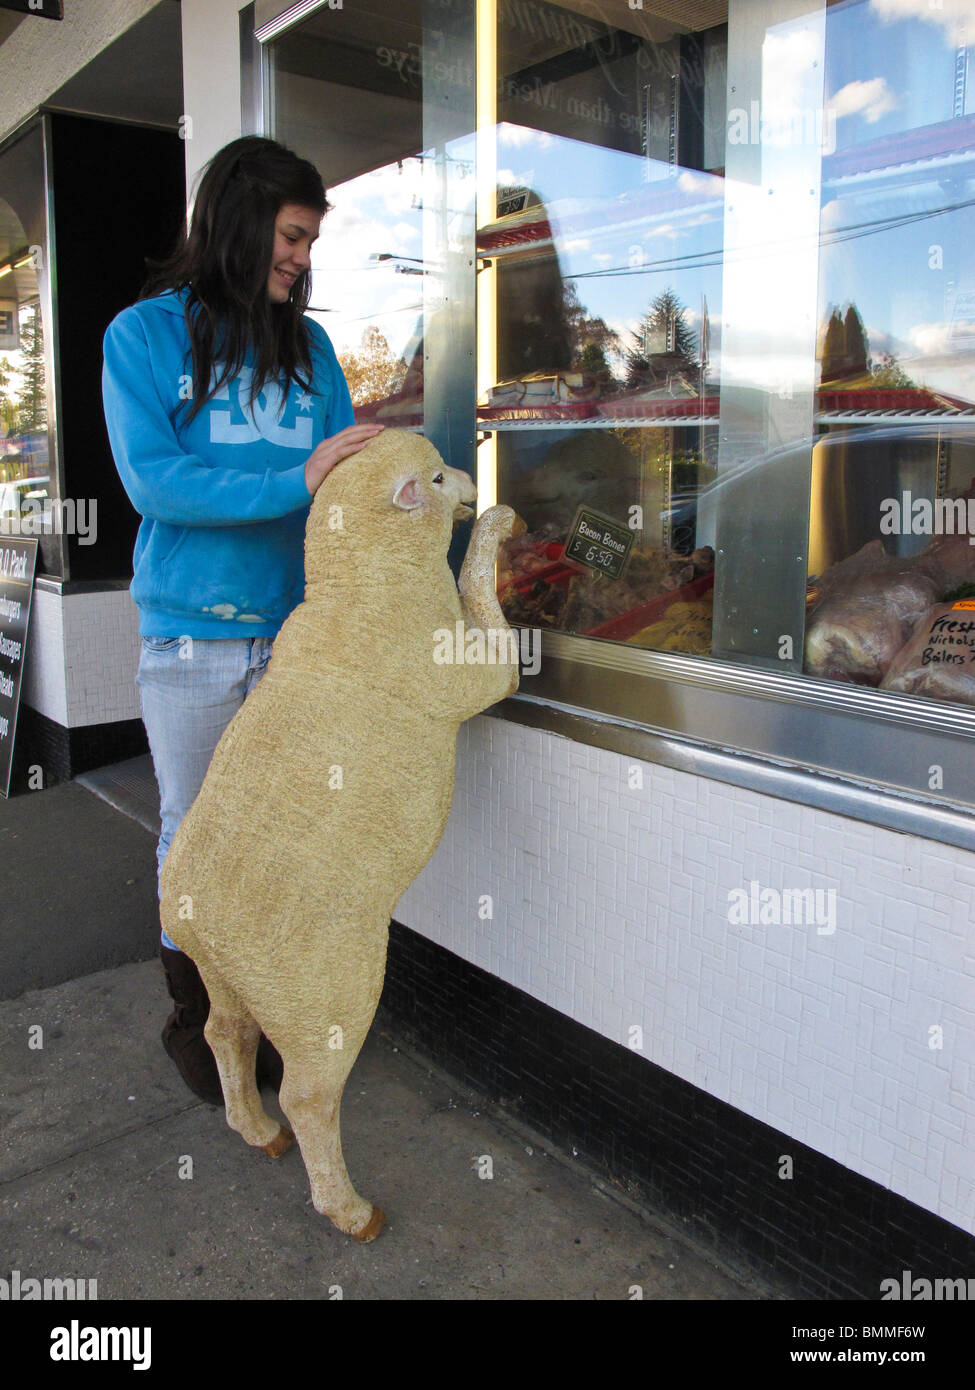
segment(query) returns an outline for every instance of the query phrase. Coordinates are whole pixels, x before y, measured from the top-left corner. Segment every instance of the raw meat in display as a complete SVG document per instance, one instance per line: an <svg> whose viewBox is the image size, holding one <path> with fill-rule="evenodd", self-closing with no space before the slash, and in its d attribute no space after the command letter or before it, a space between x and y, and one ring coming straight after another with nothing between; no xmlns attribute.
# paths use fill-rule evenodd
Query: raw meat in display
<svg viewBox="0 0 975 1390"><path fill-rule="evenodd" d="M881 688L948 702L975 705L975 600L940 604L929 610L917 624L912 636L896 656L881 684Z"/></svg>
<svg viewBox="0 0 975 1390"><path fill-rule="evenodd" d="M888 556L878 539L825 572L820 581L817 596L807 622L805 649L805 671L824 678L878 686L922 615L938 600L940 590L934 579L913 561Z"/></svg>

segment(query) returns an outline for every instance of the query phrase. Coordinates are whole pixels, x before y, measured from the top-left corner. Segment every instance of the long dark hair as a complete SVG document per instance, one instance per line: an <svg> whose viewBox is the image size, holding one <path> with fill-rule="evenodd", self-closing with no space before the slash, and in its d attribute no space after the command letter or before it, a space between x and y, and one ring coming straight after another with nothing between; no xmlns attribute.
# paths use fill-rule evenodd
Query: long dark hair
<svg viewBox="0 0 975 1390"><path fill-rule="evenodd" d="M313 165L276 141L248 135L226 145L207 163L195 200L189 232L181 230L172 256L158 263L147 259L150 274L138 298L143 299L171 290L189 289L183 309L192 349L192 402L186 420L188 424L218 389L239 374L248 346L255 351L251 402L270 380L292 382L311 391L312 365L308 332L302 318L310 297L310 277L305 271L294 281L287 303L272 302L266 291L278 212L285 203L300 204L325 214L329 207L321 177ZM224 369L211 387L212 370L219 362Z"/></svg>

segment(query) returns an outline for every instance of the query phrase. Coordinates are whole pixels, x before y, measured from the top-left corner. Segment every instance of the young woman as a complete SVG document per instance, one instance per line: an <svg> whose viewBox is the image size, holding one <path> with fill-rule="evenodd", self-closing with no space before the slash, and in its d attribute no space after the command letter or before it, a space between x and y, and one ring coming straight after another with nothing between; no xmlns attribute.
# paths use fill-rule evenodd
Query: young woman
<svg viewBox="0 0 975 1390"><path fill-rule="evenodd" d="M141 649L137 683L161 798L160 870L179 823L196 798L220 735L267 667L274 635L304 595L303 540L310 501L330 469L360 450L383 427L355 424L347 386L326 333L304 314L310 295L310 251L328 206L317 169L274 141L248 136L226 146L207 164L189 226L170 259L156 266L138 301L114 318L104 337L103 402L109 437L120 479L142 520L136 540L131 594L139 610ZM210 1004L194 963L162 934L161 953L174 1008L163 1030L163 1042L192 1091L222 1105L220 1079L203 1031ZM264 1038L258 1054L258 1080L280 1080L280 1061Z"/></svg>

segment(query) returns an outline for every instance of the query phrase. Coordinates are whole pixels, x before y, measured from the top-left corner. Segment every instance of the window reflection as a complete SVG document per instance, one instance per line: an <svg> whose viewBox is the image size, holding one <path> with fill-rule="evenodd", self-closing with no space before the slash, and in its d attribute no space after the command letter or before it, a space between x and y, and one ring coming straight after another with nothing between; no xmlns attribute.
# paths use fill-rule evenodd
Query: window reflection
<svg viewBox="0 0 975 1390"><path fill-rule="evenodd" d="M970 233L975 186L975 92L960 6L884 6L861 1L833 7L827 15L827 86L834 127L833 148L824 156L820 268L818 439L813 459L810 528L810 581L805 670L820 677L975 704L975 629L966 605L975 590L975 547L969 544L969 499L975 516L975 261Z"/></svg>
<svg viewBox="0 0 975 1390"><path fill-rule="evenodd" d="M494 28L476 30L474 0L442 0L444 27L423 28L431 9L409 0L391 16L378 0L358 0L354 11L319 10L275 43L275 133L321 167L333 205L315 249L313 308L337 348L359 416L417 429L464 414L456 463L523 515L528 529L499 557L498 590L510 622L668 650L972 703L965 684L923 679L898 657L936 622L942 605L975 598L975 550L968 533L937 531L938 516L975 521L975 245L969 231L975 194L975 80L964 3L879 0L768 4L763 28L749 0L609 6L598 0L498 0ZM477 392L459 402L443 368L456 343L475 343L471 294L476 294ZM448 109L441 137L431 114L432 92Z"/></svg>
<svg viewBox="0 0 975 1390"><path fill-rule="evenodd" d="M632 10L597 19L594 7L535 4L499 6L495 216L478 227L478 256L496 274L479 279L479 312L496 320L496 377L478 398L478 423L495 442L499 500L510 503L525 518L529 532L507 546L499 567L499 593L509 621L670 650L709 653L713 550L697 542L697 496L713 476L718 410L726 54L726 8L706 5L711 23L693 33L674 7L667 16ZM620 574L601 566L600 556L628 531L633 541ZM581 545L605 525L603 540Z"/></svg>
<svg viewBox="0 0 975 1390"><path fill-rule="evenodd" d="M51 512L42 506L51 492L44 321L42 311L43 278L46 253L43 211L42 134L39 126L24 135L0 155L0 535L44 536L52 530ZM44 556L50 566L56 552Z"/></svg>

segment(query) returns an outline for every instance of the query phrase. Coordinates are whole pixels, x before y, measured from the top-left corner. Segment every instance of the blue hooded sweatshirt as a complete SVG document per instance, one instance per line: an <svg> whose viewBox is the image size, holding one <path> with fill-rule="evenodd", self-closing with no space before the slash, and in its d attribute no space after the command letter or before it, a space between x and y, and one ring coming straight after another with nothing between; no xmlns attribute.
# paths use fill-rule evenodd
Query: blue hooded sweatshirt
<svg viewBox="0 0 975 1390"><path fill-rule="evenodd" d="M249 409L253 357L249 352L239 376L222 387L187 427L185 420L192 391L192 356L183 312L187 289L136 302L114 318L104 334L103 401L108 434L117 468L130 501L143 518L134 549L131 595L139 609L141 635L206 638L273 636L304 595L304 531L312 498L303 479L305 462L318 444L355 422L348 388L325 330L306 316L313 363L312 391L306 392L290 381L283 403L281 386L270 381Z"/></svg>

